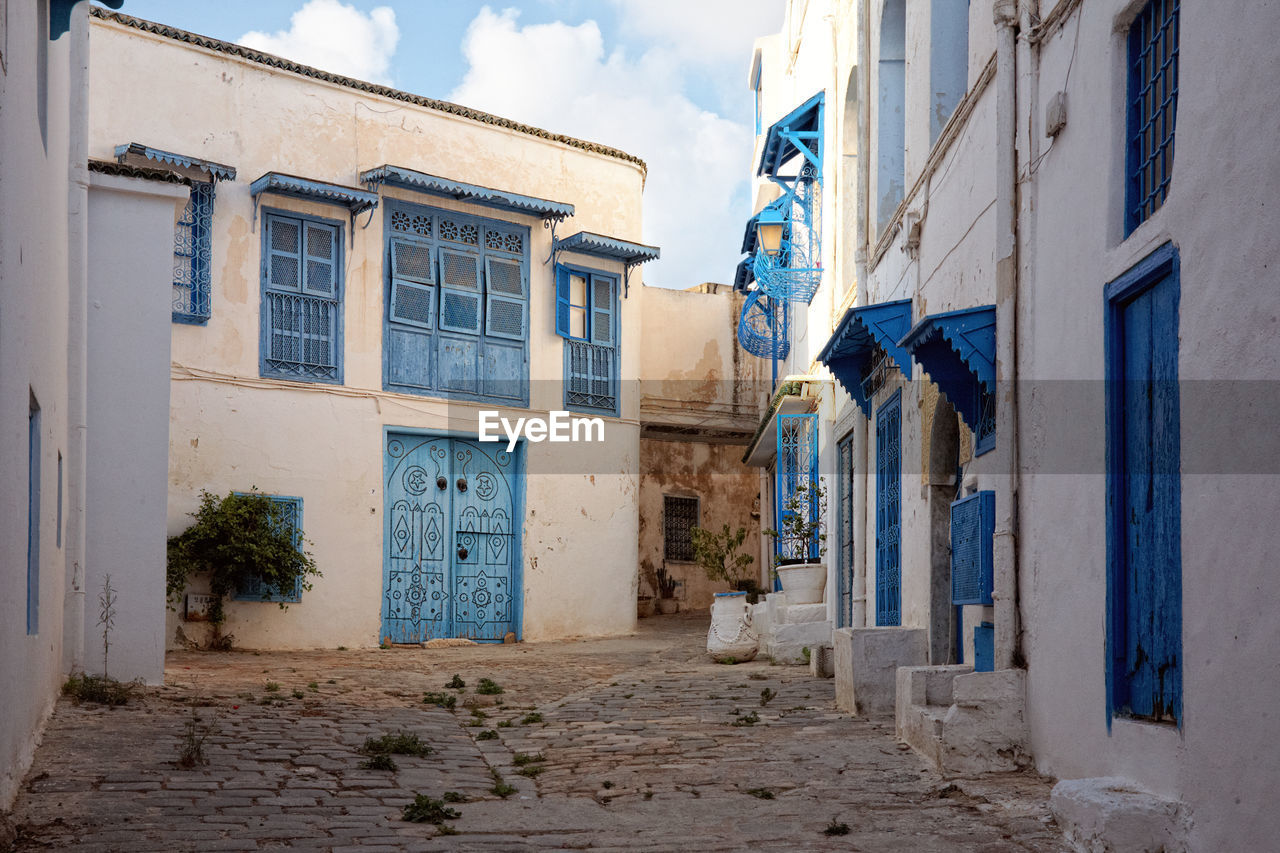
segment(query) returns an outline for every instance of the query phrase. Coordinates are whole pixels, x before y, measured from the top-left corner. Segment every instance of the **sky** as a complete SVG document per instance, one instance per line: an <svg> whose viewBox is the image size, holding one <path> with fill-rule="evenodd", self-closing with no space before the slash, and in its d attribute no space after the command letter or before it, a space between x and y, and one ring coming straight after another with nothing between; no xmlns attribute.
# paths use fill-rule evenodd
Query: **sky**
<svg viewBox="0 0 1280 853"><path fill-rule="evenodd" d="M426 0L224 0L215 3L167 0L127 0L121 12L280 55L327 70L466 105L498 115L622 149L646 160L649 169L645 192L643 242L662 247L662 259L645 265L643 280L650 285L685 288L707 281L731 282L750 205L748 180L753 142L754 102L746 80L753 40L781 29L784 0L530 0L508 3Z"/></svg>

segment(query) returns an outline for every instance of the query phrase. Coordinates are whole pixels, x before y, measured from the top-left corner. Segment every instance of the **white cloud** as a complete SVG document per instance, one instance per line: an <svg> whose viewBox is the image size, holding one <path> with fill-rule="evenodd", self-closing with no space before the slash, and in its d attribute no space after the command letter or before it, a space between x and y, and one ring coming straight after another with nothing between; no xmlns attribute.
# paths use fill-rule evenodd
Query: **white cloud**
<svg viewBox="0 0 1280 853"><path fill-rule="evenodd" d="M782 0L635 0L610 0L617 10L621 27L637 35L648 37L671 48L682 60L696 64L728 64L745 80L749 55L745 53L757 37L776 32L783 24L784 6Z"/></svg>
<svg viewBox="0 0 1280 853"><path fill-rule="evenodd" d="M645 266L644 279L651 284L683 288L705 281L730 281L738 258L745 200L732 198L745 190L753 139L750 127L698 107L682 92L687 67L672 61L672 50L660 47L633 58L621 50L607 51L598 25L592 20L573 27L560 22L520 27L515 9L496 13L485 6L470 25L463 46L469 69L451 100L552 130L615 146L646 159L649 169L644 202L644 240L662 247L662 260ZM750 40L732 62L744 69L749 58Z"/></svg>
<svg viewBox="0 0 1280 853"><path fill-rule="evenodd" d="M388 69L400 38L394 10L385 6L374 8L366 15L355 8L335 0L309 0L291 16L290 29L270 34L257 31L248 32L237 41L244 46L271 53L328 71L376 83L390 84Z"/></svg>

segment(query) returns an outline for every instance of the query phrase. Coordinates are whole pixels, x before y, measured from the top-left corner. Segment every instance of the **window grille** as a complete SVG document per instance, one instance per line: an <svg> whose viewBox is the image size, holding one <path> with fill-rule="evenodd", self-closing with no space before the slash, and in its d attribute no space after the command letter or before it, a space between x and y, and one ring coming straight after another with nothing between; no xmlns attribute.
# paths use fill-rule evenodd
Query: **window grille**
<svg viewBox="0 0 1280 853"><path fill-rule="evenodd" d="M172 307L172 320L179 323L205 324L211 315L210 304L212 214L214 197L214 184L210 182L192 182L190 196L182 216L175 225Z"/></svg>
<svg viewBox="0 0 1280 853"><path fill-rule="evenodd" d="M286 593L282 593L262 583L260 579L255 578L247 581L237 590L234 599L239 600L296 603L301 600L303 578L299 576L293 588ZM298 497L289 497L268 495L267 498L281 510L281 522L285 529L293 532L295 547L301 548L302 542L302 499ZM248 493L235 493L241 496Z"/></svg>
<svg viewBox="0 0 1280 853"><path fill-rule="evenodd" d="M262 373L266 376L303 380L341 381L341 308L338 254L341 243L339 227L330 224L269 214L266 218L266 251L262 316L264 334Z"/></svg>
<svg viewBox="0 0 1280 853"><path fill-rule="evenodd" d="M616 314L616 279L559 265L556 270L557 282L556 332L565 338L565 400L567 408L584 408L616 413L618 404L618 360Z"/></svg>
<svg viewBox="0 0 1280 853"><path fill-rule="evenodd" d="M1163 203L1168 193L1173 163L1178 80L1179 0L1150 0L1131 25L1128 38L1128 104L1126 170L1127 174L1125 230L1126 236L1156 211Z"/></svg>
<svg viewBox="0 0 1280 853"><path fill-rule="evenodd" d="M566 403L568 407L580 407L615 411L617 404L614 379L615 352L612 348L575 340L565 340L566 360Z"/></svg>
<svg viewBox="0 0 1280 853"><path fill-rule="evenodd" d="M992 605L994 513L994 491L982 491L951 504L950 521L952 595L953 605Z"/></svg>
<svg viewBox="0 0 1280 853"><path fill-rule="evenodd" d="M699 524L699 500L695 498L664 496L664 560L690 562L694 560L694 552L691 529Z"/></svg>
<svg viewBox="0 0 1280 853"><path fill-rule="evenodd" d="M977 427L975 431L975 455L981 455L995 448L996 442L996 400L995 395L987 391L977 382L980 411Z"/></svg>

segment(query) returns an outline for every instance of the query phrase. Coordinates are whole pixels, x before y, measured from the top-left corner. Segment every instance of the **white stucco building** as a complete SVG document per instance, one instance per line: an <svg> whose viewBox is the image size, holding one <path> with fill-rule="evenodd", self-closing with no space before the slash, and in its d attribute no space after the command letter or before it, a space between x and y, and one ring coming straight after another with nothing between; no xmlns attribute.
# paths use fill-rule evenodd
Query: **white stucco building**
<svg viewBox="0 0 1280 853"><path fill-rule="evenodd" d="M766 112L759 133L786 138L787 106L768 111L778 97L800 105L793 80L769 75L770 53L787 69L801 69L806 50L827 57L832 41L799 39L815 12L838 34L825 101L823 176L845 166L858 176L823 212L822 282L807 303L790 303L778 359L778 411L816 414L815 470L831 489L828 608L835 630L837 697L849 710L896 713L899 735L951 773L1030 766L1065 780L1054 800L1064 829L1082 846L1127 830L1169 850L1261 849L1278 830L1262 799L1280 777L1266 721L1244 710L1271 707L1280 695L1267 653L1280 639L1280 626L1267 607L1266 559L1276 495L1267 375L1274 365L1274 289L1264 289L1280 245L1265 207L1280 186L1280 167L1257 123L1277 82L1276 63L1234 60L1274 55L1275 9L1181 9L1175 2L979 4L866 0L855 4L790 3L783 34L762 40L751 70ZM1120 821L1099 821L1100 803L1119 806ZM769 290L741 268L739 287Z"/></svg>

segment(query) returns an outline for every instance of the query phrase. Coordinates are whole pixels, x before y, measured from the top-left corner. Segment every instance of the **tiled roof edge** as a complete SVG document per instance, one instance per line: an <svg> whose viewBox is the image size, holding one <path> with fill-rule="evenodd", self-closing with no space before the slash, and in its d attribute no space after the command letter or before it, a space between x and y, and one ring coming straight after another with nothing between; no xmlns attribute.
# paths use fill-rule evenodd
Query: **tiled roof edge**
<svg viewBox="0 0 1280 853"><path fill-rule="evenodd" d="M647 165L641 158L618 149L545 130L463 106L328 72L229 42L189 32L178 28L128 16L97 6L90 6L91 16L129 27L305 76L394 100L400 101L559 143L639 165L643 175L647 175Z"/></svg>
<svg viewBox="0 0 1280 853"><path fill-rule="evenodd" d="M172 171L127 165L112 161L91 158L88 162L88 171L109 175L142 179L188 185L192 184L191 180L182 175Z"/></svg>

